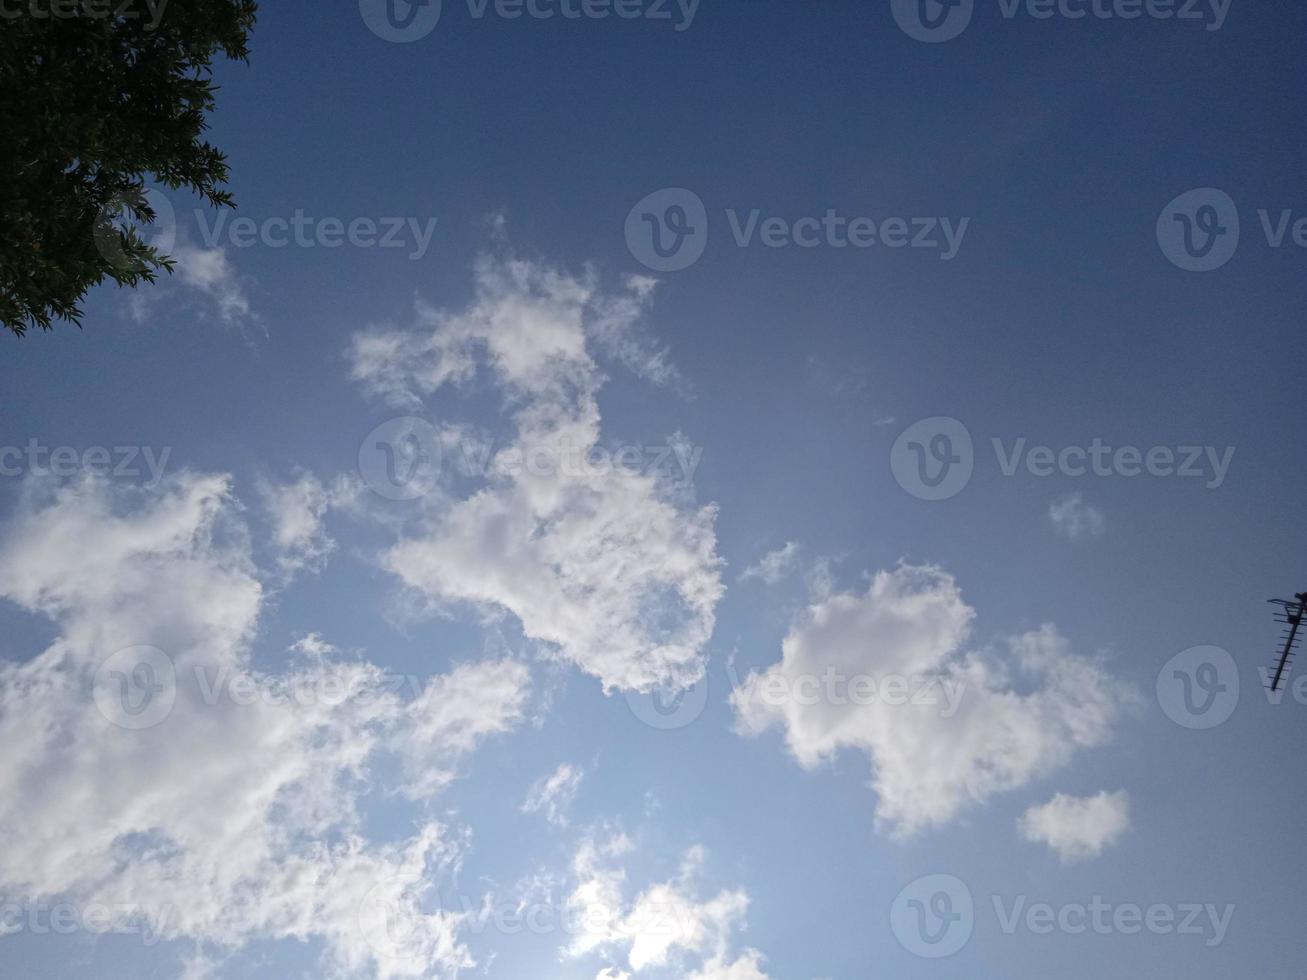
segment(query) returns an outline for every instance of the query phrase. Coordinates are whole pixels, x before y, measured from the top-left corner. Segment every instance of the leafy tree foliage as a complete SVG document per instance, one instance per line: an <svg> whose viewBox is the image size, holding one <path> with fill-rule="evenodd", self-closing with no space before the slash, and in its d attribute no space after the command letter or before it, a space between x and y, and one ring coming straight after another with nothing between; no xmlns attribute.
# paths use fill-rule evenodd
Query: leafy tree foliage
<svg viewBox="0 0 1307 980"><path fill-rule="evenodd" d="M0 323L21 337L32 324L48 330L54 319L80 322L79 302L89 288L108 278L127 286L154 281L158 268L172 270L172 261L142 239L122 218L148 223L156 217L145 194L145 175L169 188L189 188L215 206L232 206L225 155L201 138L216 97L210 66L218 53L247 62L247 41L256 16L256 0L5 0L0 5Z"/></svg>

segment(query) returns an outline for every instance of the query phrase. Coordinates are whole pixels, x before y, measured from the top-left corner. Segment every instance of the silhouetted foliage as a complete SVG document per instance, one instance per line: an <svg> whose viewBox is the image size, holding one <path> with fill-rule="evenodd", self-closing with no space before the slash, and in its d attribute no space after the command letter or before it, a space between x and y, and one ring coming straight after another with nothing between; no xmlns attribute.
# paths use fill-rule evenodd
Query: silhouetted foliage
<svg viewBox="0 0 1307 980"><path fill-rule="evenodd" d="M123 225L120 214L146 223L156 218L145 197L145 176L168 188L188 187L215 206L232 206L225 155L201 138L216 100L210 65L218 53L246 62L248 36L257 16L254 0L21 0L0 9L0 323L21 337L32 324L48 330L54 318L79 323L83 294L107 277L124 286L154 281L158 268L172 269L172 262Z"/></svg>

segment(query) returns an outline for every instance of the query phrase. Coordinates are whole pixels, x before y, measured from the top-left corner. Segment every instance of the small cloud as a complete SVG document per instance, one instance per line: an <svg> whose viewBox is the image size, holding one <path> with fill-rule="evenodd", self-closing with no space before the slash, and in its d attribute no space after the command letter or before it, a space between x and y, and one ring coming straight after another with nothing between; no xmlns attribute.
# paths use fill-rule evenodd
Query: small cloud
<svg viewBox="0 0 1307 980"><path fill-rule="evenodd" d="M207 295L216 302L221 317L226 323L251 317L251 307L243 285L225 250L221 248L203 248L180 244L173 255L176 262L176 273L182 283Z"/></svg>
<svg viewBox="0 0 1307 980"><path fill-rule="evenodd" d="M585 772L576 767L564 762L551 774L536 781L530 789L521 809L522 813L542 813L550 823L560 827L566 826L568 822L568 811L578 791Z"/></svg>
<svg viewBox="0 0 1307 980"><path fill-rule="evenodd" d="M252 308L246 289L246 284L222 247L207 248L179 241L170 254L175 263L172 276L162 275L150 289L140 285L133 291L129 300L129 311L136 322L143 323L154 315L156 306L170 293L175 294L180 288L203 297L225 324L259 325L259 318ZM206 314L205 304L201 304L198 311Z"/></svg>
<svg viewBox="0 0 1307 980"><path fill-rule="evenodd" d="M804 370L808 383L822 390L825 394L837 398L851 398L863 396L870 387L871 381L869 372L865 366L845 361L835 362L818 355L809 355L805 361Z"/></svg>
<svg viewBox="0 0 1307 980"><path fill-rule="evenodd" d="M791 570L797 559L799 545L792 541L786 543L783 547L769 552L755 563L746 568L740 577L741 581L756 578L768 584L776 584Z"/></svg>
<svg viewBox="0 0 1307 980"><path fill-rule="evenodd" d="M1073 541L1089 537L1101 537L1106 531L1106 519L1102 512L1085 501L1081 493L1070 494L1055 501L1049 507L1049 517L1057 533Z"/></svg>
<svg viewBox="0 0 1307 980"><path fill-rule="evenodd" d="M326 486L316 477L306 471L290 484L277 484L262 479L257 487L272 528L272 537L277 565L287 581L301 571L320 571L337 545L325 531L324 519L330 510L351 507L358 496L359 488L355 482L341 476L333 486Z"/></svg>
<svg viewBox="0 0 1307 980"><path fill-rule="evenodd" d="M1018 828L1027 841L1046 844L1066 863L1083 860L1096 856L1119 839L1129 826L1129 798L1125 790L1112 793L1104 791L1095 796L1080 798L1058 794L1048 803L1030 808L1019 820Z"/></svg>

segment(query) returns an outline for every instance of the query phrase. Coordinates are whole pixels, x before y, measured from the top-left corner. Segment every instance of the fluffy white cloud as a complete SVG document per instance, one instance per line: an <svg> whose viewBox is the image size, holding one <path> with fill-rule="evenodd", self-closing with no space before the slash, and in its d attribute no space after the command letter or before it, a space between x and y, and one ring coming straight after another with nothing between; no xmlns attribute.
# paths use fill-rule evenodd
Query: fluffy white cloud
<svg viewBox="0 0 1307 980"><path fill-rule="evenodd" d="M0 595L55 622L59 636L35 658L0 665L0 834L25 846L0 850L0 892L13 901L63 900L138 908L156 935L228 950L257 939L321 940L333 971L378 978L452 976L472 961L459 938L461 914L423 911L423 895L458 867L463 840L439 824L427 821L409 840L374 842L361 835L357 804L369 787L370 761L380 753L419 753L447 771L487 733L502 730L517 717L527 680L525 668L512 661L457 669L410 702L391 692L377 666L339 657L319 637L305 637L286 670L272 675L252 668L250 653L264 594L250 559L250 542L225 478L181 474L151 492L109 490L95 481L53 490L32 489L0 540ZM145 727L131 729L133 709L166 708ZM443 702L475 686L480 711ZM126 648L158 649L154 661L121 660ZM198 953L184 967L201 976L209 958ZM396 912L406 915L400 934L383 927Z"/></svg>
<svg viewBox="0 0 1307 980"><path fill-rule="evenodd" d="M552 773L537 780L531 787L521 808L524 813L543 813L549 822L558 826L567 826L568 811L579 789L584 773L581 769L564 762Z"/></svg>
<svg viewBox="0 0 1307 980"><path fill-rule="evenodd" d="M626 872L614 863L634 847L629 838L619 835L605 840L591 836L584 841L573 864L576 884L567 901L570 921L580 924L569 950L574 957L598 951L610 955L624 950L630 973L612 965L601 972L596 980L624 978L682 963L689 956L700 960L701 980L768 980L763 972L748 972L751 966L757 969L762 959L756 951L748 950L727 966L733 931L743 926L750 898L743 890L725 890L708 899L697 898L697 882L704 859L703 849L696 847L688 851L676 879L649 885L628 903L623 900Z"/></svg>
<svg viewBox="0 0 1307 980"><path fill-rule="evenodd" d="M1104 791L1094 796L1080 798L1058 793L1046 804L1032 807L1019 819L1019 829L1024 839L1048 845L1066 863L1095 857L1119 839L1129 827L1129 797L1125 791L1110 792Z"/></svg>
<svg viewBox="0 0 1307 980"><path fill-rule="evenodd" d="M1058 499L1050 505L1049 517L1056 531L1071 540L1078 540L1088 537L1100 537L1106 532L1106 518L1100 510L1086 502L1082 494L1075 492Z"/></svg>
<svg viewBox="0 0 1307 980"><path fill-rule="evenodd" d="M751 674L732 696L742 731L752 734L780 724L789 748L803 767L815 767L844 747L864 751L872 764L877 817L900 836L949 821L966 806L1020 786L1067 763L1077 750L1103 744L1131 690L1114 680L1098 661L1074 654L1051 625L1009 639L1006 651L964 651L974 611L964 603L952 577L935 567L903 566L876 574L865 594L839 593L819 598L792 626L782 645L782 660L765 671Z"/></svg>
<svg viewBox="0 0 1307 980"><path fill-rule="evenodd" d="M756 578L768 584L774 584L780 581L793 567L797 559L799 547L796 542L790 541L781 548L768 552L757 562L747 567L741 575L741 580Z"/></svg>
<svg viewBox="0 0 1307 980"><path fill-rule="evenodd" d="M483 260L477 267L477 297L466 310L454 314L419 306L416 326L410 330L372 329L353 339L352 376L373 394L411 410L444 384L467 380L484 361L513 410L514 438L492 459L485 485L466 499L438 502L423 534L402 540L385 555L382 563L409 587L437 602L465 602L515 615L527 635L601 680L605 689L678 690L694 684L704 673L703 647L710 637L722 588L715 548L714 509L683 507L657 476L625 467L593 467L580 464L601 443L597 392L604 378L587 347L592 334L625 336L649 296L648 283L637 282L617 297L600 294L592 278L578 279L528 262Z"/></svg>

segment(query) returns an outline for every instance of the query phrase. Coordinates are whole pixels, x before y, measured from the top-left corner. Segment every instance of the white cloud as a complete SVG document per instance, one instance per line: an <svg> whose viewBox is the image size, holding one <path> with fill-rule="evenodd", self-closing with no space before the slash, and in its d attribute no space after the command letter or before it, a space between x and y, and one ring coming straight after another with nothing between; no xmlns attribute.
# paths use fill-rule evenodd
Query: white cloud
<svg viewBox="0 0 1307 980"><path fill-rule="evenodd" d="M511 661L455 670L409 704L388 691L379 667L341 658L320 637L305 637L285 671L273 675L252 668L250 651L264 596L250 556L250 542L226 478L180 474L150 492L113 490L94 480L53 490L32 487L0 541L0 596L54 621L59 636L31 660L0 664L0 834L25 845L0 850L0 889L13 900L138 905L159 937L230 950L257 939L321 940L332 971L380 978L452 976L472 962L460 938L461 914L422 911L422 895L457 870L463 847L460 835L427 821L406 841L371 841L361 835L357 803L369 789L370 763L381 753L419 751L448 769L481 738L510 724L527 680L524 667ZM170 711L153 727L130 731L95 697L97 669L115 652L142 644L160 648L170 660L146 680L176 696ZM410 919L401 947L367 915L387 904ZM457 696L476 685L490 720L441 700ZM183 968L201 977L208 958L193 954Z"/></svg>
<svg viewBox="0 0 1307 980"><path fill-rule="evenodd" d="M180 243L171 255L176 261L175 271L182 283L207 295L214 301L223 320L229 322L250 317L251 311L249 300L237 273L223 248L204 248Z"/></svg>
<svg viewBox="0 0 1307 980"><path fill-rule="evenodd" d="M1058 793L1046 804L1032 807L1019 819L1019 830L1026 840L1046 844L1066 863L1095 857L1119 839L1130 826L1129 797L1125 791L1111 792L1104 791L1094 796L1081 798Z"/></svg>
<svg viewBox="0 0 1307 980"><path fill-rule="evenodd" d="M796 542L790 541L781 548L768 552L757 562L747 567L740 576L741 580L756 578L768 584L776 584L793 568L800 548Z"/></svg>
<svg viewBox="0 0 1307 980"><path fill-rule="evenodd" d="M404 789L408 795L420 798L433 794L455 778L457 762L488 737L510 731L522 721L531 676L526 665L513 659L460 665L444 675L432 679L405 710L407 724L402 731L399 746L406 760L411 783Z"/></svg>
<svg viewBox="0 0 1307 980"><path fill-rule="evenodd" d="M738 959L728 963L724 957L716 957L705 963L702 969L690 975L686 980L769 980L762 967L763 959L757 951L751 949L745 951Z"/></svg>
<svg viewBox="0 0 1307 980"><path fill-rule="evenodd" d="M579 789L584 773L581 769L564 762L552 773L537 780L530 788L521 809L525 813L543 813L549 822L558 826L566 826L568 819L568 811Z"/></svg>
<svg viewBox="0 0 1307 980"><path fill-rule="evenodd" d="M1078 750L1105 743L1123 703L1132 698L1131 690L1114 680L1097 661L1076 655L1051 625L1009 639L1007 651L964 651L973 615L951 577L936 567L903 566L876 574L865 594L839 593L819 598L793 625L783 643L781 661L762 673L752 673L732 696L742 730L751 735L780 724L789 748L803 767L815 767L845 747L864 751L872 765L877 817L900 836L949 821L965 807L1024 784L1067 763ZM888 693L871 697L851 683L862 677L880 684L901 679L911 693L920 679L931 681L935 703L896 703ZM844 688L825 686L837 696L822 696L822 677L844 678ZM962 692L949 712L939 691Z"/></svg>
<svg viewBox="0 0 1307 980"><path fill-rule="evenodd" d="M205 248L180 240L168 255L176 262L172 274L163 273L148 290L141 288L134 290L129 302L130 313L137 322L144 322L152 316L155 308L164 296L179 288L205 298L223 322L229 324L251 325L259 323L259 317L253 312L244 281L222 247Z"/></svg>
<svg viewBox="0 0 1307 980"><path fill-rule="evenodd" d="M330 488L313 475L304 471L291 483L280 484L264 479L259 482L258 490L272 527L272 542L275 560L283 574L289 577L303 570L316 571L321 569L336 546L335 541L325 532L324 519L330 510L351 506L360 492L358 483L341 477Z"/></svg>
<svg viewBox="0 0 1307 980"><path fill-rule="evenodd" d="M665 347L657 344L640 330L642 311L656 285L656 280L642 276L629 276L626 281L627 291L595 302L595 315L586 323L586 329L598 347L638 375L657 384L683 389L685 383Z"/></svg>
<svg viewBox="0 0 1307 980"><path fill-rule="evenodd" d="M742 890L724 890L708 900L696 897L705 852L697 846L688 850L676 879L647 886L629 904L623 900L627 872L615 866L614 859L629 853L633 846L629 839L619 835L606 841L593 835L584 841L573 864L577 882L567 901L571 921L581 924L568 951L574 958L599 951L609 956L624 952L629 973L613 965L600 972L596 980L637 976L646 971L682 965L688 956L701 960L701 972L695 975L707 980L767 980L765 974L746 972L762 962L756 951L748 950L727 967L733 933L744 925L750 897Z"/></svg>
<svg viewBox="0 0 1307 980"><path fill-rule="evenodd" d="M1085 501L1082 494L1076 492L1058 499L1050 505L1049 517L1058 533L1072 540L1080 540L1086 537L1100 537L1106 532L1106 519L1102 512Z"/></svg>
<svg viewBox="0 0 1307 980"><path fill-rule="evenodd" d="M413 590L437 602L465 602L516 616L525 632L613 689L683 689L704 674L703 648L711 634L722 588L715 549L714 508L687 509L655 476L623 467L597 468L566 465L566 458L583 457L600 444L600 417L596 394L604 380L586 345L597 320L609 334L639 316L649 292L639 283L616 298L600 294L592 278L577 279L529 262L482 260L477 268L477 297L467 310L453 314L421 306L413 330L373 329L355 337L351 352L353 377L373 394L412 411L443 384L467 380L483 360L514 411L515 439L495 455L484 487L464 499L437 503L425 533L401 541L383 556L383 564ZM512 468L506 461L541 452L558 465Z"/></svg>

